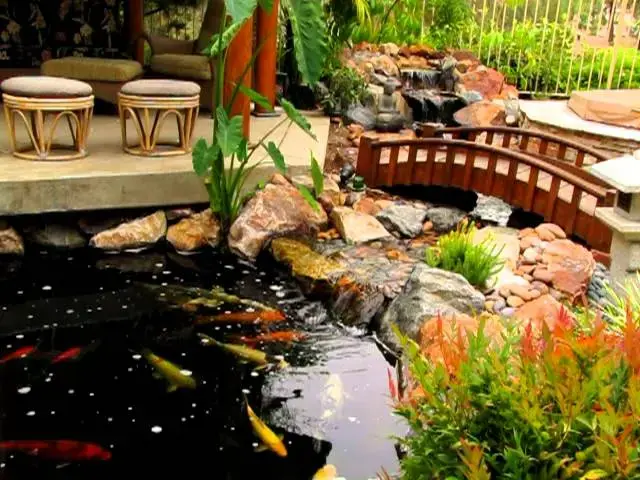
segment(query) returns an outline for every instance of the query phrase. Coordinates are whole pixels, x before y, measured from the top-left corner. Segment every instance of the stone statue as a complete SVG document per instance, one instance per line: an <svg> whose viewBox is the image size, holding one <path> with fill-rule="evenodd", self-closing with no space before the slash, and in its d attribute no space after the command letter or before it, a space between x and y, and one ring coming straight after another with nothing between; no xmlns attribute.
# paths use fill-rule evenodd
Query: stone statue
<svg viewBox="0 0 640 480"><path fill-rule="evenodd" d="M396 87L394 82L387 82L384 86L383 95L379 98L376 120L376 130L383 132L397 132L403 128L405 119L401 112L398 109L396 105L396 100L393 95Z"/></svg>

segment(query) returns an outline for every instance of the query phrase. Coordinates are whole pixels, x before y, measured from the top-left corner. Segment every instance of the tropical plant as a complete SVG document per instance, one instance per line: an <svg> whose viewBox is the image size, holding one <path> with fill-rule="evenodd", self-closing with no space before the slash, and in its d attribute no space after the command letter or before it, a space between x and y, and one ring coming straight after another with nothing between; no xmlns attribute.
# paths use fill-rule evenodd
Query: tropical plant
<svg viewBox="0 0 640 480"><path fill-rule="evenodd" d="M355 70L346 66L342 66L328 74L327 81L327 91L320 101L324 109L325 114L330 115L335 115L344 113L347 109L353 105L367 103L371 97L367 83L359 73Z"/></svg>
<svg viewBox="0 0 640 480"><path fill-rule="evenodd" d="M429 266L461 274L474 286L484 286L489 279L501 270L503 263L500 259L502 248L498 249L488 238L480 243L474 243L473 239L476 231L475 223L463 222L456 231L440 237L435 246L428 248L425 252L425 261Z"/></svg>
<svg viewBox="0 0 640 480"><path fill-rule="evenodd" d="M286 116L254 144L249 145L249 139L243 135L243 116L231 116L231 108L238 94L247 95L253 102L267 109L272 108L267 99L255 91L243 85L243 79L249 73L262 44L260 44L235 85L229 99L223 97L226 60L229 45L245 22L250 21L258 5L267 10L272 9L272 0L225 0L224 24L218 34L214 35L208 50L217 65L214 103L215 109L211 143L203 138L199 139L193 150L193 169L203 180L209 195L211 208L219 217L223 233L227 232L238 214L246 196L245 184L253 170L263 161L269 158L281 173L287 174L287 166L283 155L279 148L284 136L277 145L274 141L267 141L268 137L284 125L288 124L286 131L294 124L315 139L309 122L284 98L280 102ZM284 0L282 6L287 10L294 36L295 55L301 76L309 83L315 83L321 74L323 63L323 53L326 49L325 26L322 17L322 8L319 0ZM256 155L263 155L262 159L255 161Z"/></svg>
<svg viewBox="0 0 640 480"><path fill-rule="evenodd" d="M607 331L603 322L598 322L586 333L574 329L565 310L560 310L552 327L536 331L529 324L523 332L506 327L497 331L487 320L480 320L477 332L454 325L447 329L440 319L429 350L401 336L414 385L410 393L397 406L396 412L407 420L412 432L403 442L409 452L401 462L402 480L447 479L482 479L571 480L640 478L640 466L638 421L640 412L640 326L629 315L621 336Z"/></svg>

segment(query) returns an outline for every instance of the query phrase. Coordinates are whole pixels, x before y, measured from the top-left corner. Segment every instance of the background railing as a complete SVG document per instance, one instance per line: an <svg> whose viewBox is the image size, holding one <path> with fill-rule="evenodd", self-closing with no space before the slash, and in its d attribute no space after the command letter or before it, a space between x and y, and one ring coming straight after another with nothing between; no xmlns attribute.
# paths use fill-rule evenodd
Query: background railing
<svg viewBox="0 0 640 480"><path fill-rule="evenodd" d="M470 0L476 19L477 26L469 30L467 46L487 64L501 71L523 91L549 95L567 95L576 90L635 88L640 87L640 76L638 54L640 43L640 3L635 0Z"/></svg>

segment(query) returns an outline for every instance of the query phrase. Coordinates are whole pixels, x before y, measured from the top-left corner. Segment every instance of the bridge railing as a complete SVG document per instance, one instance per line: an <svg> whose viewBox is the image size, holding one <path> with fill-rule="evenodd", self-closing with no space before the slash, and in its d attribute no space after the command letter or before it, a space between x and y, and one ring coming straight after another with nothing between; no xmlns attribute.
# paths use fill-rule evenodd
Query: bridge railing
<svg viewBox="0 0 640 480"><path fill-rule="evenodd" d="M358 157L357 171L370 187L405 185L431 185L452 186L501 198L512 205L541 215L548 221L560 225L569 235L573 234L583 239L593 247L605 251L609 250L611 239L611 231L593 216L596 206L612 206L615 194L613 190L591 179L580 174L575 166L572 171L536 157L499 147L466 141L435 138L380 140L362 137Z"/></svg>

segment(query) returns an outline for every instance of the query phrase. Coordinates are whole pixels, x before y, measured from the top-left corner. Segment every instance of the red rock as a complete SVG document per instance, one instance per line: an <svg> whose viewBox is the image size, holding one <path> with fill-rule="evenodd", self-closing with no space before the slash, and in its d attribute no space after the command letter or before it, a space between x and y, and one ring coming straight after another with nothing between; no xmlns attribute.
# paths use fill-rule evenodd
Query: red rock
<svg viewBox="0 0 640 480"><path fill-rule="evenodd" d="M549 329L554 329L559 316L560 311L565 307L550 295L543 295L538 298L527 303L522 306L515 312L514 317L526 324L531 323L532 327L535 332L542 332L543 322L546 323ZM569 318L574 322L575 318L572 313L567 312Z"/></svg>
<svg viewBox="0 0 640 480"><path fill-rule="evenodd" d="M529 288L517 285L512 285L510 286L509 287L512 294L512 295L517 296L526 301L528 301L532 299L532 297L529 292L530 290Z"/></svg>
<svg viewBox="0 0 640 480"><path fill-rule="evenodd" d="M458 111L454 114L454 118L458 124L464 127L495 126L506 126L504 106L488 101L480 101L467 106Z"/></svg>
<svg viewBox="0 0 640 480"><path fill-rule="evenodd" d="M379 200L375 200L375 204L379 207L380 210L382 210L392 205L394 202L390 200L382 199L377 199Z"/></svg>
<svg viewBox="0 0 640 480"><path fill-rule="evenodd" d="M486 100L491 100L499 96L502 90L505 80L503 74L493 69L485 67L479 67L478 69L461 75L460 84L466 91L473 90L479 92Z"/></svg>
<svg viewBox="0 0 640 480"><path fill-rule="evenodd" d="M388 55L379 55L377 56L371 57L370 61L375 71L393 77L399 77L400 73L395 61Z"/></svg>
<svg viewBox="0 0 640 480"><path fill-rule="evenodd" d="M422 231L423 231L423 233L431 232L433 229L433 223L430 221L428 221L424 223Z"/></svg>
<svg viewBox="0 0 640 480"><path fill-rule="evenodd" d="M379 46L379 47L378 51L383 54L392 56L396 56L399 54L400 48L394 43L384 43Z"/></svg>
<svg viewBox="0 0 640 480"><path fill-rule="evenodd" d="M517 88L517 87L510 85L505 83L500 93L496 98L508 100L509 99L515 99L519 98L519 92Z"/></svg>
<svg viewBox="0 0 640 480"><path fill-rule="evenodd" d="M428 58L437 55L437 50L430 46L425 44L419 44L417 45L413 45L409 46L409 54L411 55L423 57Z"/></svg>
<svg viewBox="0 0 640 480"><path fill-rule="evenodd" d="M482 64L475 54L468 50L458 50L451 53L451 57L452 56L459 62L468 62L477 65Z"/></svg>
<svg viewBox="0 0 640 480"><path fill-rule="evenodd" d="M522 274L531 274L534 269L535 269L535 265L522 265L518 267L517 272L517 273Z"/></svg>
<svg viewBox="0 0 640 480"><path fill-rule="evenodd" d="M364 197L353 205L353 209L358 212L374 216L378 214L381 210L381 209L372 198L368 197Z"/></svg>
<svg viewBox="0 0 640 480"><path fill-rule="evenodd" d="M589 250L569 240L555 240L546 247L543 253L543 260L547 265L547 269L550 274L551 278L550 282L554 288L568 295L572 302L586 292L587 287L595 268L595 262L593 256Z"/></svg>
<svg viewBox="0 0 640 480"><path fill-rule="evenodd" d="M510 307L517 308L525 304L525 300L518 296L513 295L507 298L507 303Z"/></svg>
<svg viewBox="0 0 640 480"><path fill-rule="evenodd" d="M550 242L556 239L556 235L550 230L546 227L542 225L541 225L535 228L535 230L541 240L544 241Z"/></svg>
<svg viewBox="0 0 640 480"><path fill-rule="evenodd" d="M563 229L559 226L555 224L551 223L544 223L540 225L536 228L544 228L550 231L558 239L565 239L568 237L567 236Z"/></svg>
<svg viewBox="0 0 640 480"><path fill-rule="evenodd" d="M541 242L540 238L537 236L533 235L531 236L527 236L523 238L521 238L520 243L520 249L523 251L530 247L534 246L538 246Z"/></svg>
<svg viewBox="0 0 640 480"><path fill-rule="evenodd" d="M541 281L537 280L536 280L531 283L531 286L534 290L539 292L544 295L548 293L549 289L547 285Z"/></svg>
<svg viewBox="0 0 640 480"><path fill-rule="evenodd" d="M191 252L196 251L207 246L217 246L220 241L220 224L210 208L200 213L194 214L190 217L184 219L168 228L166 237L168 242L172 244L175 249L182 252Z"/></svg>
<svg viewBox="0 0 640 480"><path fill-rule="evenodd" d="M530 282L534 280L533 276L529 274L523 274L522 277L526 280Z"/></svg>
<svg viewBox="0 0 640 480"><path fill-rule="evenodd" d="M542 294L543 293L536 289L533 289L529 291L529 294L532 300L535 299L539 298Z"/></svg>
<svg viewBox="0 0 640 480"><path fill-rule="evenodd" d="M429 69L429 64L426 58L419 56L412 55L408 57L399 57L397 61L397 67L400 69Z"/></svg>
<svg viewBox="0 0 640 480"><path fill-rule="evenodd" d="M519 231L519 238L521 239L530 236L536 236L535 230L532 228L528 227L523 229Z"/></svg>
<svg viewBox="0 0 640 480"><path fill-rule="evenodd" d="M511 296L511 286L509 285L504 285L506 286L502 286L499 290L499 294L506 299L507 298L510 296Z"/></svg>
<svg viewBox="0 0 640 480"><path fill-rule="evenodd" d="M545 268L541 267L537 267L533 272L532 275L535 280L538 280L542 282L549 283L553 280L553 275Z"/></svg>

